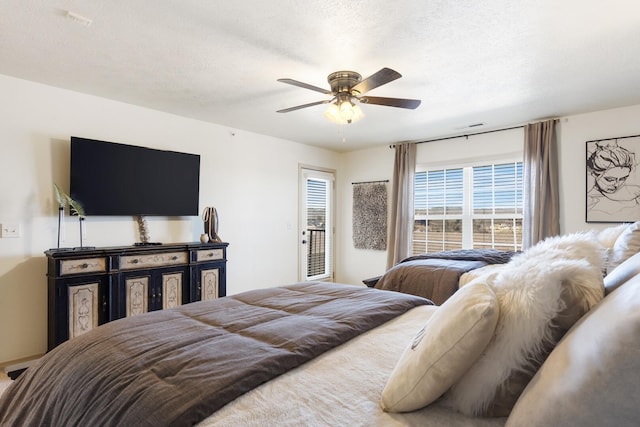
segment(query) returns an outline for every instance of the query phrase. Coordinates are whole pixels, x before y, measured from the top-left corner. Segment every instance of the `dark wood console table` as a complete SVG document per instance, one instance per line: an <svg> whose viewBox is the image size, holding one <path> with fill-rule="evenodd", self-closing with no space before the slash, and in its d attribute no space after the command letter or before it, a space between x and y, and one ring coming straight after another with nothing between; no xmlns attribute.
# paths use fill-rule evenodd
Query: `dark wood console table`
<svg viewBox="0 0 640 427"><path fill-rule="evenodd" d="M82 334L100 325L119 318L172 307L191 302L218 298L226 295L226 251L228 243L183 243L158 245L109 247L73 250L69 249L52 249L45 252L48 264L48 350L71 338Z"/></svg>

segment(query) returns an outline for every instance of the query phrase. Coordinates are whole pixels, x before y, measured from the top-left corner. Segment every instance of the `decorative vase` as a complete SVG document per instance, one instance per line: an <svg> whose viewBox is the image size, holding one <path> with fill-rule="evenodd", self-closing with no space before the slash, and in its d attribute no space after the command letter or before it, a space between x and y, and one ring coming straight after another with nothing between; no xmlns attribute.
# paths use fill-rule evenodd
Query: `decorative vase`
<svg viewBox="0 0 640 427"><path fill-rule="evenodd" d="M208 242L221 242L220 236L218 234L218 227L219 223L218 214L216 208L212 207L206 207L203 211L202 218L204 222L204 232L208 237Z"/></svg>

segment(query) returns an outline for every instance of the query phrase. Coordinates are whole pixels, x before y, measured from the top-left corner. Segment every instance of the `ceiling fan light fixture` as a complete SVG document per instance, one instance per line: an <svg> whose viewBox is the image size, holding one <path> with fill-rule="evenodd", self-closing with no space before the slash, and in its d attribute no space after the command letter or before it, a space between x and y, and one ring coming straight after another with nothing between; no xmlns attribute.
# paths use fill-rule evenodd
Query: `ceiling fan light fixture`
<svg viewBox="0 0 640 427"><path fill-rule="evenodd" d="M356 122L365 116L358 105L353 103L349 100L342 100L330 104L324 114L325 117L331 122L339 124L346 124Z"/></svg>

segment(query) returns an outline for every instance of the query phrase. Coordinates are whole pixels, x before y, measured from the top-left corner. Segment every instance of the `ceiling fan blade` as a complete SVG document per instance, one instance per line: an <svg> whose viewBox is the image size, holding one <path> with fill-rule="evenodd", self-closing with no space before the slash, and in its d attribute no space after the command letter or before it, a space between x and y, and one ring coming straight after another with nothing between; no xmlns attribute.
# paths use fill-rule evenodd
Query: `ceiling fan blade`
<svg viewBox="0 0 640 427"><path fill-rule="evenodd" d="M283 79L278 79L277 81L303 88L319 92L324 94L331 95L333 93L329 90L325 89L305 83L295 80L287 78L281 78Z"/></svg>
<svg viewBox="0 0 640 427"><path fill-rule="evenodd" d="M330 99L326 100L310 103L296 106L284 109L279 110L276 112L280 113L284 113L293 111L313 106L318 105L325 104L330 102L334 100L333 99Z"/></svg>
<svg viewBox="0 0 640 427"><path fill-rule="evenodd" d="M366 78L357 84L352 88L352 91L356 91L363 94L375 88L385 84L402 77L402 75L396 71L385 67L380 70L372 75Z"/></svg>
<svg viewBox="0 0 640 427"><path fill-rule="evenodd" d="M421 104L421 100L413 99L390 98L384 97L377 97L368 96L360 98L360 102L368 104L372 104L386 106L410 109L415 109Z"/></svg>

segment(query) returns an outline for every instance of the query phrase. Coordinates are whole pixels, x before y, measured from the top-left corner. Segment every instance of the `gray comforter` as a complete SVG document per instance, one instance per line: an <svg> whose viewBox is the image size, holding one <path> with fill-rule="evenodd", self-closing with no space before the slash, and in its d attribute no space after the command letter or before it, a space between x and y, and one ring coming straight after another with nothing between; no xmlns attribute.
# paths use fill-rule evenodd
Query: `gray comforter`
<svg viewBox="0 0 640 427"><path fill-rule="evenodd" d="M408 295L354 286L324 283L304 283L249 292L206 302L188 304L176 309L158 311L111 322L58 346L18 378L0 399L0 425L5 426L135 426L180 426L193 425L252 388L310 360L316 356L419 305L430 304L427 300Z"/></svg>

